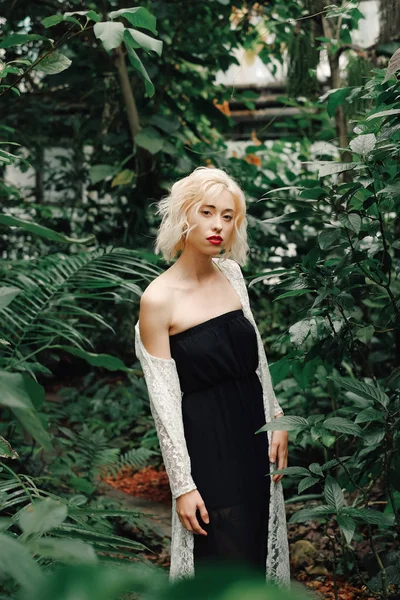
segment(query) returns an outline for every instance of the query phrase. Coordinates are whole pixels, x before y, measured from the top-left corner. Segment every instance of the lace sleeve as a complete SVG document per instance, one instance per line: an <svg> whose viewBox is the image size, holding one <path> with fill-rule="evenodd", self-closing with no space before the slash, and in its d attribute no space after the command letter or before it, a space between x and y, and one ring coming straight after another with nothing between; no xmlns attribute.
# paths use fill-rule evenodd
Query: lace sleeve
<svg viewBox="0 0 400 600"><path fill-rule="evenodd" d="M194 490L196 486L191 475L191 466L184 433L181 402L182 398L179 379L174 359L165 359L149 355L140 338L139 323L135 325L135 351L142 367L149 395L151 411L155 424L165 467L168 475L172 495L174 499L185 493Z"/></svg>
<svg viewBox="0 0 400 600"><path fill-rule="evenodd" d="M248 314L251 321L256 330L257 335L261 341L260 348L260 359L259 368L264 372L264 385L268 388L264 390L269 397L273 399L274 413L274 417L280 414L285 414L278 402L273 388L272 381L269 369L267 357L265 351L258 328L251 310L247 287L239 264L235 262L235 266L237 273L237 278L240 284L242 293L241 296L245 301Z"/></svg>

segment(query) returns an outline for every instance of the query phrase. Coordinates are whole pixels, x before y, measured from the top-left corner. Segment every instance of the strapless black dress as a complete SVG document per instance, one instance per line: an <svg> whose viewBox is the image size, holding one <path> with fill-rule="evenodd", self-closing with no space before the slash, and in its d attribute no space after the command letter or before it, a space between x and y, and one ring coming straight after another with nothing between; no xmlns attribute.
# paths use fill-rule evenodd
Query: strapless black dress
<svg viewBox="0 0 400 600"><path fill-rule="evenodd" d="M194 555L195 567L203 560L226 560L249 564L264 571L266 562L270 483L268 438L266 433L254 434L265 422L262 387L256 371L258 364L258 350L256 334L253 326L240 309L225 313L170 337L171 356L175 359L182 392L182 409L185 437L191 461L191 474L208 510L211 523L205 524L196 512L200 525L208 532L208 536L194 534Z"/></svg>

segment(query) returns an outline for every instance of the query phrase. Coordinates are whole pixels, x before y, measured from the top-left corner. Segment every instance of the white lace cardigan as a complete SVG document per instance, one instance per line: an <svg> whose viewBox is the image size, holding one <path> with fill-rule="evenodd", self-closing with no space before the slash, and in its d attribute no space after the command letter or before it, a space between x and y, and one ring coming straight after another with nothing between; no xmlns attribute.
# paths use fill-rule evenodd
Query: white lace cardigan
<svg viewBox="0 0 400 600"><path fill-rule="evenodd" d="M141 340L138 321L135 326L135 350L142 367L149 394L151 412L154 419L164 462L169 479L172 496L172 529L170 579L172 581L194 576L194 545L193 534L183 527L176 512L176 500L179 496L197 488L191 476L191 465L184 434L181 405L182 395L175 360L156 357L148 353ZM271 479L266 569L266 578L274 580L278 585L290 587L290 572L287 527L282 485L280 481L276 483ZM246 285L239 264L232 260L214 257L214 261L227 278L240 298L244 314L253 325L257 335L259 358L257 373L262 385L266 423L271 420L271 416L283 412L277 401L273 389L264 347L250 307ZM272 432L268 431L269 444L271 444ZM270 471L275 470L275 463L270 463Z"/></svg>

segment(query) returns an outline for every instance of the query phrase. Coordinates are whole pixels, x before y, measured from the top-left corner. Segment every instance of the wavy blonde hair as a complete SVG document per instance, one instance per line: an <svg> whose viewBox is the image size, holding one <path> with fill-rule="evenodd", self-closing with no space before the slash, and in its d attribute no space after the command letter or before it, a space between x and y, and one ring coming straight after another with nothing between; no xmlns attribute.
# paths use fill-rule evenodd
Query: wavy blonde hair
<svg viewBox="0 0 400 600"><path fill-rule="evenodd" d="M190 227L187 219L189 211L193 208L198 212L205 199L210 200L219 195L225 190L231 193L235 203L234 229L233 240L230 248L226 248L222 258L231 258L244 267L248 256L246 205L244 194L238 184L224 171L218 168L202 167L197 167L192 173L173 184L169 195L159 201L156 211L162 218L157 234L155 246L155 254L161 252L165 260L169 262L185 247L185 239L194 226Z"/></svg>

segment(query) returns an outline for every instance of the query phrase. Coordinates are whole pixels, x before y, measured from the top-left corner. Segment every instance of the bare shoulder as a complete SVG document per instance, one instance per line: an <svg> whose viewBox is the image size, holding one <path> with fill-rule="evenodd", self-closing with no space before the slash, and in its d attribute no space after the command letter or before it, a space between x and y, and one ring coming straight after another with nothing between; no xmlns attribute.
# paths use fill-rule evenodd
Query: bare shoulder
<svg viewBox="0 0 400 600"><path fill-rule="evenodd" d="M147 287L141 296L139 320L140 334L143 343L148 352L156 357L167 359L170 358L169 335L169 330L171 319L173 303L173 287L170 282L170 278L166 271L154 279Z"/></svg>

